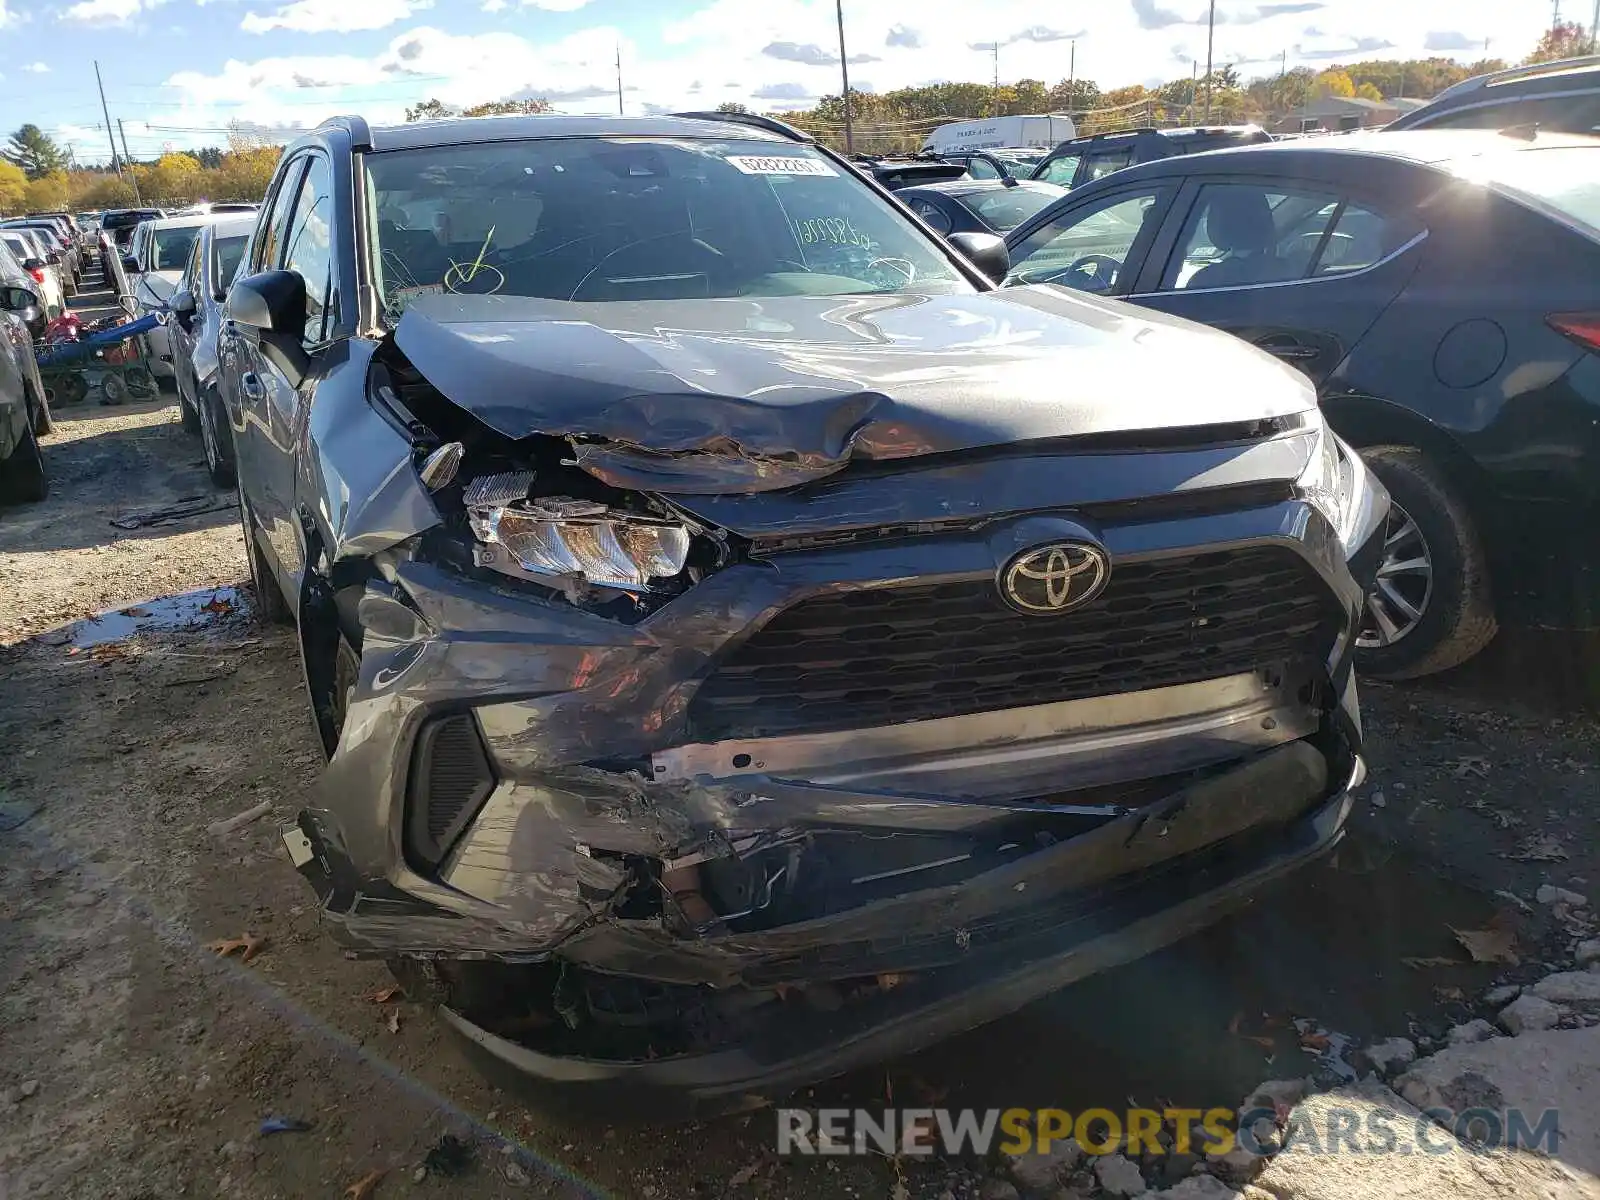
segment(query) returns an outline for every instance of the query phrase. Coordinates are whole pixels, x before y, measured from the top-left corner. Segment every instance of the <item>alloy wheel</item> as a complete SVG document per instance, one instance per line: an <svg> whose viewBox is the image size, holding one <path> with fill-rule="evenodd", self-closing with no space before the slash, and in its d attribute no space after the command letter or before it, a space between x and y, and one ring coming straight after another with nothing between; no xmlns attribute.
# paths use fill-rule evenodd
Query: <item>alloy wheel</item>
<svg viewBox="0 0 1600 1200"><path fill-rule="evenodd" d="M1366 598L1362 622L1356 644L1359 648L1375 648L1393 645L1412 632L1422 620L1433 592L1433 562L1426 540L1416 522L1397 504L1392 504L1385 531L1383 548L1374 583Z"/></svg>

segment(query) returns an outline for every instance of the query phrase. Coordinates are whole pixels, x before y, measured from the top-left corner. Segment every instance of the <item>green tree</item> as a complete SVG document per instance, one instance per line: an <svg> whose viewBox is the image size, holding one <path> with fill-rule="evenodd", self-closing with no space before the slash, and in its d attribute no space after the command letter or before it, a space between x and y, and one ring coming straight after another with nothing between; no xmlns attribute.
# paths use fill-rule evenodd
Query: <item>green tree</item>
<svg viewBox="0 0 1600 1200"><path fill-rule="evenodd" d="M35 124L28 123L19 127L10 137L7 145L0 153L5 160L22 169L30 180L36 180L57 170L64 170L69 162L65 152Z"/></svg>
<svg viewBox="0 0 1600 1200"><path fill-rule="evenodd" d="M510 100L490 101L471 106L462 110L460 116L473 117L499 115L528 115L552 112L552 107L546 99L524 99L522 100Z"/></svg>
<svg viewBox="0 0 1600 1200"><path fill-rule="evenodd" d="M1050 109L1056 111L1085 111L1098 106L1101 101L1101 90L1094 81L1085 79L1063 80L1050 88L1046 98Z"/></svg>
<svg viewBox="0 0 1600 1200"><path fill-rule="evenodd" d="M223 151L220 147L208 146L194 152L196 158L202 167L213 170L221 166Z"/></svg>
<svg viewBox="0 0 1600 1200"><path fill-rule="evenodd" d="M1523 62L1529 65L1578 57L1591 52L1591 41L1588 31L1581 25L1575 22L1562 22L1552 26L1541 38L1535 49Z"/></svg>
<svg viewBox="0 0 1600 1200"><path fill-rule="evenodd" d="M28 180L24 170L8 161L0 160L0 213L10 214L24 210Z"/></svg>
<svg viewBox="0 0 1600 1200"><path fill-rule="evenodd" d="M1043 81L1032 79L1019 79L1007 89L1011 94L1005 101L1004 112L1009 115L1022 115L1043 113L1049 110L1048 91Z"/></svg>
<svg viewBox="0 0 1600 1200"><path fill-rule="evenodd" d="M725 101L717 104L715 112L734 114L747 114L750 110L744 104L734 101Z"/></svg>
<svg viewBox="0 0 1600 1200"><path fill-rule="evenodd" d="M435 98L430 98L413 107L406 107L405 112L405 121L410 122L439 119L457 115L458 111Z"/></svg>

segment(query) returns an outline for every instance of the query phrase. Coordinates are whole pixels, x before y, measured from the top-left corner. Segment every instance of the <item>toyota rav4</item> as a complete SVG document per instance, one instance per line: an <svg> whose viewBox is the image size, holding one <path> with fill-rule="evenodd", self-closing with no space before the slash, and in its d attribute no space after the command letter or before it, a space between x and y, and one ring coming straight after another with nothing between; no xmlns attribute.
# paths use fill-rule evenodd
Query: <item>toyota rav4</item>
<svg viewBox="0 0 1600 1200"><path fill-rule="evenodd" d="M1243 342L1186 322L1053 286L996 287L1004 247L980 233L948 245L848 162L773 120L698 114L658 118L516 117L378 127L340 118L291 145L277 170L220 336L220 395L233 434L250 568L266 614L297 621L311 706L329 759L321 785L283 837L346 949L383 959L481 1052L574 1094L675 1092L694 1111L740 1106L968 1028L1186 934L1337 842L1362 766L1351 649L1388 497L1324 424L1305 378Z"/></svg>

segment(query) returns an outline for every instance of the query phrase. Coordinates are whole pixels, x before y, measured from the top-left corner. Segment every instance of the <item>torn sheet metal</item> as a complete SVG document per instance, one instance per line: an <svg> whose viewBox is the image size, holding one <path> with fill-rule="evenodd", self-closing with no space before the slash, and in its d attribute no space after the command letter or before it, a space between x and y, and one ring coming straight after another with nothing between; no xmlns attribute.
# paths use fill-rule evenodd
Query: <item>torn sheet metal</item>
<svg viewBox="0 0 1600 1200"><path fill-rule="evenodd" d="M550 433L621 448L580 450L579 461L605 478L687 494L785 488L830 473L851 458L885 460L1084 435L1270 420L1312 410L1316 398L1304 378L1266 356L1239 355L1237 347L1174 318L1121 308L1051 288L1017 288L958 295L792 297L585 304L506 296L423 296L408 306L393 335L400 350L440 393L508 438Z"/></svg>

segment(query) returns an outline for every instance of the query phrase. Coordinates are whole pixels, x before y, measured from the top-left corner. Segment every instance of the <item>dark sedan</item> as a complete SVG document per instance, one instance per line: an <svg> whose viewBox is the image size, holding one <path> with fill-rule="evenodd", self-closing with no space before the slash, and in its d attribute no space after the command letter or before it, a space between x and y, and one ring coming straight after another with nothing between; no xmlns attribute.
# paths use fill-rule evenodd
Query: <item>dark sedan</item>
<svg viewBox="0 0 1600 1200"><path fill-rule="evenodd" d="M1317 386L1331 424L1364 454L1395 500L1387 545L1359 644L1367 672L1402 679L1465 662L1494 636L1499 622L1585 629L1600 619L1600 360L1600 141L1582 137L1458 133L1380 133L1225 150L1138 165L1087 186L1007 235L1014 283L1052 282L1145 305L1230 331L1304 371Z"/></svg>
<svg viewBox="0 0 1600 1200"><path fill-rule="evenodd" d="M897 195L931 227L943 234L958 232L1006 233L1067 194L1067 190L1049 183L991 179L968 179L903 188Z"/></svg>

